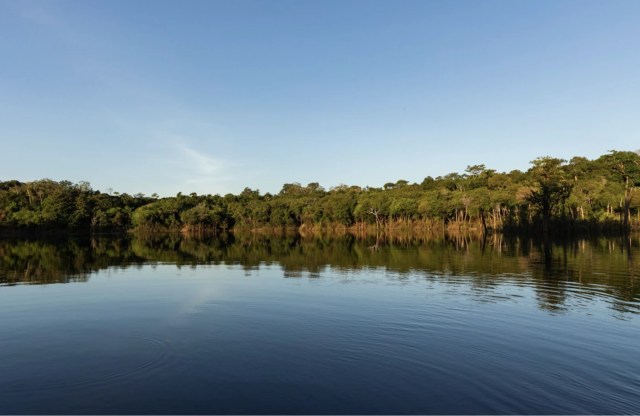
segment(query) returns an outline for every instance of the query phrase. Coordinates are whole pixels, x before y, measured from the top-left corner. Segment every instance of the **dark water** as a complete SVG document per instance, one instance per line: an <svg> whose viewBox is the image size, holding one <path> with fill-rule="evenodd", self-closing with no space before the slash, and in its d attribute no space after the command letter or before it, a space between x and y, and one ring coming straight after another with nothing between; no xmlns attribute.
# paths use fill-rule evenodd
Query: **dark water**
<svg viewBox="0 0 640 416"><path fill-rule="evenodd" d="M640 413L640 250L637 240L603 239L573 241L544 247L528 240L495 237L481 242L462 238L440 241L400 238L383 240L274 238L184 239L176 236L159 238L0 241L0 413L312 413L567 414Z"/></svg>

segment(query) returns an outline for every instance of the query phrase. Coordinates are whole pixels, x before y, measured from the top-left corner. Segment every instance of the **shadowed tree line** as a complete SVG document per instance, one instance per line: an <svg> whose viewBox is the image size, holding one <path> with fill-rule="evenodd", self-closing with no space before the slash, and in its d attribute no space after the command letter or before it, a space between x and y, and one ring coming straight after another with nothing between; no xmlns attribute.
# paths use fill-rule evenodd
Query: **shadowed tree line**
<svg viewBox="0 0 640 416"><path fill-rule="evenodd" d="M238 195L184 195L164 198L93 191L88 183L56 182L48 179L24 183L15 180L0 182L0 230L60 230L123 231L127 230L217 232L233 229L289 228L305 230L334 229L347 229L351 231L401 229L504 231L514 230L539 232L543 234L569 232L573 230L627 230L640 228L640 155L635 152L613 151L594 160L576 156L569 161L548 157L537 158L527 171L496 172L481 165L469 166L463 174L453 173L435 178L427 177L420 183L410 183L402 179L378 188L341 185L325 191L317 182L305 186L295 183L285 184L277 195L247 188Z"/></svg>
<svg viewBox="0 0 640 416"><path fill-rule="evenodd" d="M640 313L640 241L630 237L581 239L548 244L528 238L514 237L510 238L497 234L484 238L459 235L438 239L414 236L358 237L351 235L340 237L274 237L252 234L236 236L229 234L199 237L176 234L140 234L125 238L95 237L49 240L0 240L0 284L41 284L86 281L93 272L109 268L140 267L144 265L173 264L179 267L194 267L201 264L236 265L243 267L248 275L262 267L278 267L286 278L329 278L337 276L346 284L354 279L361 284L371 279L385 278L400 284L408 279L422 279L428 284L446 284L480 301L491 301L514 299L506 288L519 286L533 288L540 308L559 313L583 305L585 299L606 300L617 313ZM368 273L355 275L353 271L384 270L384 274Z"/></svg>

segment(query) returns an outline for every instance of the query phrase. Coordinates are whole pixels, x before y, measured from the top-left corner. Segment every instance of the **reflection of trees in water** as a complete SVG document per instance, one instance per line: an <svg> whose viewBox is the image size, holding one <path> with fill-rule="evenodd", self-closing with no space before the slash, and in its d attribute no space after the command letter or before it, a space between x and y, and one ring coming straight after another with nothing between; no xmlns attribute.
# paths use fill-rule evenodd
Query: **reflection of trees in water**
<svg viewBox="0 0 640 416"><path fill-rule="evenodd" d="M351 235L302 237L296 234L276 237L265 235L198 237L168 234L164 235L138 235L123 239L100 237L51 241L38 240L0 241L0 283L48 283L86 280L91 272L110 267L159 262L175 264L179 267L201 264L237 264L249 271L264 265L276 265L282 268L285 277L319 277L327 267L338 273L367 268L385 269L400 278L412 277L427 278L446 284L461 284L478 293L497 293L503 284L534 287L540 308L552 311L565 311L576 298L605 297L615 310L622 313L639 312L640 285L638 277L640 244L637 238L615 239L599 238L575 240L546 244L526 238L508 238L497 233L484 238L465 235L450 235L440 239L430 235L398 235L388 234L357 237Z"/></svg>
<svg viewBox="0 0 640 416"><path fill-rule="evenodd" d="M567 310L565 306L567 299L567 276L566 269L567 265L566 256L563 257L564 261L553 258L553 246L547 242L543 242L540 251L540 258L534 257L531 267L531 271L533 279L536 294L540 308L555 312ZM565 254L567 250L562 250Z"/></svg>
<svg viewBox="0 0 640 416"><path fill-rule="evenodd" d="M539 304L541 308L557 312L566 310L569 296L575 295L580 298L598 297L607 298L613 310L621 313L640 312L638 301L640 297L640 282L638 278L638 264L633 253L639 250L638 241L627 236L620 240L603 238L588 240L570 240L552 244L542 243L529 256L531 260L531 272Z"/></svg>
<svg viewBox="0 0 640 416"><path fill-rule="evenodd" d="M74 242L67 242L58 245L36 241L25 241L12 244L0 244L0 266L2 281L8 283L28 282L47 283L52 283L74 281L85 281L88 277L87 270L84 266L90 263L92 250L88 247Z"/></svg>
<svg viewBox="0 0 640 416"><path fill-rule="evenodd" d="M8 284L27 283L33 284L62 283L81 281L86 281L91 273L107 267L135 263L141 263L145 260L139 258L135 259L135 255L130 249L127 239L94 239L36 240L6 241L0 241L0 283Z"/></svg>

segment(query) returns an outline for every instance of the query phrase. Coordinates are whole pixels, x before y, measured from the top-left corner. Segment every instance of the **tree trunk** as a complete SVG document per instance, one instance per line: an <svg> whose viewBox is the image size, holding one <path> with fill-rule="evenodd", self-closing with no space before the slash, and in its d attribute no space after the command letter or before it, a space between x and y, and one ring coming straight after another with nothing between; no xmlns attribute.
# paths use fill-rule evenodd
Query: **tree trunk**
<svg viewBox="0 0 640 416"><path fill-rule="evenodd" d="M629 219L631 200L631 193L628 189L625 193L624 203L623 210L623 227L626 232L629 228Z"/></svg>
<svg viewBox="0 0 640 416"><path fill-rule="evenodd" d="M487 233L487 227L485 219L484 210L482 209L480 209L480 214L483 230L483 235L486 235Z"/></svg>

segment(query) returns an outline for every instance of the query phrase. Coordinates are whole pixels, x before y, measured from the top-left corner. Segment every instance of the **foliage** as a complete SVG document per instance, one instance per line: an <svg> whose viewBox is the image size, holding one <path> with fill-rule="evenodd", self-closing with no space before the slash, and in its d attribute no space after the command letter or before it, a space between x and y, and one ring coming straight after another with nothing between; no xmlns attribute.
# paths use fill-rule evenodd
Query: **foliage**
<svg viewBox="0 0 640 416"><path fill-rule="evenodd" d="M528 171L497 172L482 165L469 166L463 174L453 173L433 178L429 175L419 184L400 179L378 188L341 185L325 191L318 183L307 184L287 183L276 196L247 188L237 195L182 195L163 198L93 191L88 183L57 182L47 179L32 182L0 181L0 229L130 230L224 230L232 228L297 227L370 226L380 228L397 226L428 227L440 226L479 227L480 222L486 230L525 229L546 230L552 225L561 225L553 229L588 228L617 224L624 229L638 227L640 220L640 155L634 152L613 151L594 160L576 156L569 161L548 157L535 159Z"/></svg>

